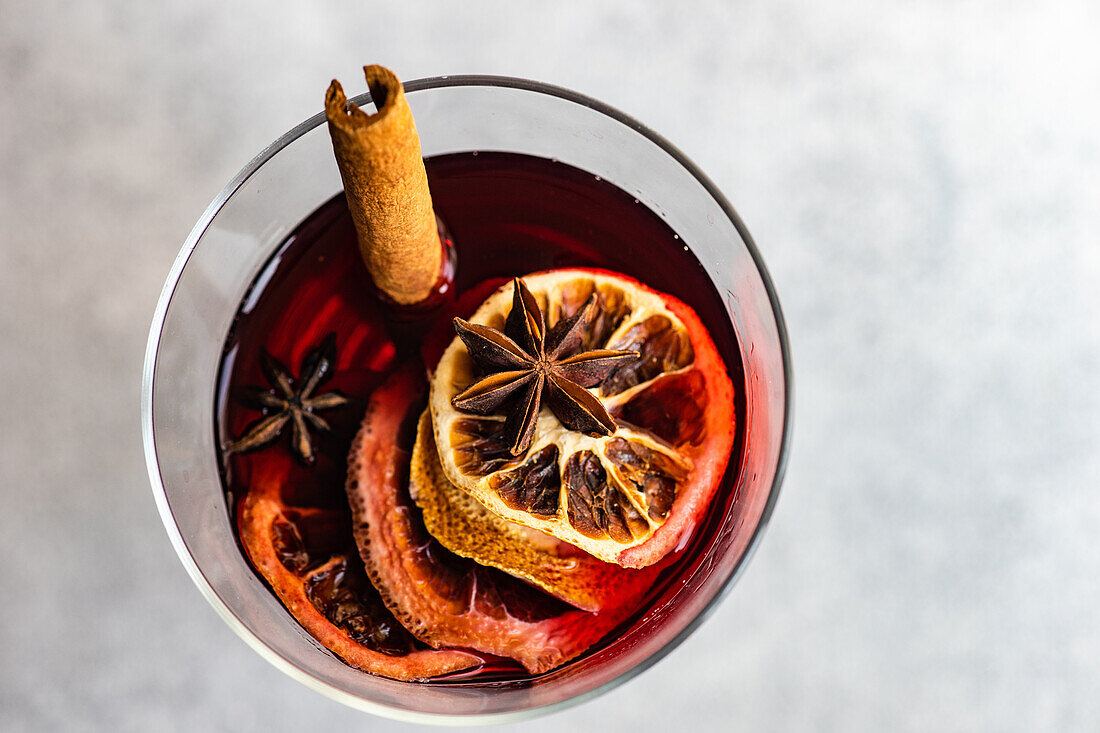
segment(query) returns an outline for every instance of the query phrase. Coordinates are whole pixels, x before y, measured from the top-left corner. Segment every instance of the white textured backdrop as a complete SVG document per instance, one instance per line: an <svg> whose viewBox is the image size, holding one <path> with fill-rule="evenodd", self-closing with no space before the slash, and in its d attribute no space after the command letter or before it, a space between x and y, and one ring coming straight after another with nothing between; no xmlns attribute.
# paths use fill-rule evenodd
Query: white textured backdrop
<svg viewBox="0 0 1100 733"><path fill-rule="evenodd" d="M139 442L138 395L146 330L165 274L191 225L225 181L272 139L321 108L324 89L334 75L358 94L363 62L383 62L405 78L458 73L494 73L535 78L589 93L637 117L681 146L722 188L746 221L773 273L790 324L797 384L795 446L784 492L760 551L726 603L685 645L642 677L592 703L527 725L526 730L1079 730L1100 728L1100 118L1100 7L1095 2L778 0L660 3L304 3L185 0L151 3L0 0L0 659L0 730L406 730L340 707L282 676L234 637L195 591L171 550L150 496Z"/></svg>

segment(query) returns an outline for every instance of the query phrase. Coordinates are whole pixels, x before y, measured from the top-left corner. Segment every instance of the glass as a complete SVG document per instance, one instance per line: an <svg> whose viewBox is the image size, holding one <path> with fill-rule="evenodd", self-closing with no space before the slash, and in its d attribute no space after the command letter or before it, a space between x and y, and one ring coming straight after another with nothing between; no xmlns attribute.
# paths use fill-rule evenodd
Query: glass
<svg viewBox="0 0 1100 733"><path fill-rule="evenodd" d="M465 151L506 151L557 159L606 179L632 194L667 221L702 262L725 303L738 338L745 371L745 439L735 497L696 572L685 585L670 589L655 603L646 620L598 652L554 672L524 683L410 684L377 677L347 666L302 629L251 569L236 542L219 476L214 429L215 381L225 335L242 299L271 253L300 221L342 189L323 114L310 118L273 143L248 164L211 203L184 244L170 272L155 313L147 349L142 392L143 439L153 492L171 541L197 587L227 623L269 662L306 685L352 707L388 717L423 722L499 722L523 718L587 700L633 677L666 655L690 634L735 582L758 543L778 496L791 430L791 371L785 325L768 273L743 223L714 185L672 145L629 117L591 98L535 82L500 77L462 76L413 81L405 85L426 156ZM351 100L362 106L370 105L369 94Z"/></svg>

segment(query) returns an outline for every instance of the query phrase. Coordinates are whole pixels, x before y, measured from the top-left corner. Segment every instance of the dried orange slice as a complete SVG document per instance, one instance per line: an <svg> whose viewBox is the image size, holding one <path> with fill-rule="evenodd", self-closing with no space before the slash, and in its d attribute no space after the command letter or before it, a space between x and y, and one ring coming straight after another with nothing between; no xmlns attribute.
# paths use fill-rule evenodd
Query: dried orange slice
<svg viewBox="0 0 1100 733"><path fill-rule="evenodd" d="M467 322L456 321L459 333L444 352L431 379L430 409L441 465L450 481L500 517L571 543L602 560L633 568L649 566L668 554L702 515L724 475L734 440L733 386L711 337L692 309L674 297L657 292L624 275L598 270L568 269L537 273L523 278L527 292L519 284L503 286L487 298ZM567 331L572 334L553 356L569 369L580 359L600 363L598 378L586 373L582 385L553 383L585 411L540 403L533 387L525 398L515 399L533 380L558 379L546 361L530 367L526 355L543 335L548 339ZM471 355L467 345L476 337L498 352ZM499 413L471 414L481 401L493 405L509 399ZM515 332L515 323L530 324L524 338L512 339L500 334ZM500 363L501 379L486 378L485 364ZM583 308L579 335L568 329ZM619 359L622 351L637 352L636 360ZM601 415L612 415L615 424L610 431ZM522 316L511 316L516 307L525 309ZM570 429L562 420L586 430Z"/></svg>
<svg viewBox="0 0 1100 733"><path fill-rule="evenodd" d="M240 504L238 516L239 534L247 555L292 615L313 637L352 666L382 676L408 681L425 679L476 666L484 661L475 655L456 649L431 650L398 623L368 579L354 547L328 547L322 538L349 536L348 530L332 531L348 524L347 512L324 508L291 506L282 498L292 471L290 461L265 461L251 477L248 492Z"/></svg>
<svg viewBox="0 0 1100 733"><path fill-rule="evenodd" d="M514 659L532 673L544 673L583 653L636 611L641 597L623 597L624 604L594 614L577 610L504 573L450 553L429 534L408 490L409 445L402 445L409 420L415 420L427 389L422 376L407 368L395 373L372 395L363 424L350 452L347 491L353 517L353 533L368 574L389 610L414 635L434 648L463 647Z"/></svg>
<svg viewBox="0 0 1100 733"><path fill-rule="evenodd" d="M660 566L636 570L601 561L571 545L543 533L506 520L485 509L477 500L451 483L443 471L437 452L429 412L421 414L410 466L409 492L421 510L427 531L445 547L460 556L470 558L481 564L497 568L531 583L563 601L587 611L599 611L638 597L652 585Z"/></svg>

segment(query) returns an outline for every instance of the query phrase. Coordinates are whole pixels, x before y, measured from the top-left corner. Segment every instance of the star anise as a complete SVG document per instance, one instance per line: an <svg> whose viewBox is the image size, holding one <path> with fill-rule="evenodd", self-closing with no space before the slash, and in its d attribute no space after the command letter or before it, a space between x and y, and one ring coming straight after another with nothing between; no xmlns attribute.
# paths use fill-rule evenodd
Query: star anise
<svg viewBox="0 0 1100 733"><path fill-rule="evenodd" d="M595 387L625 363L639 358L638 352L603 349L576 353L597 310L597 297L595 292L576 314L560 321L547 334L547 322L537 301L520 278L515 278L512 310L506 319L504 331L454 318L456 332L466 346L472 361L487 374L452 399L452 405L461 411L484 415L505 411L506 416L504 433L512 455L520 455L530 447L541 406L544 402L563 425L569 429L591 435L612 435L618 426L598 399L585 388Z"/></svg>
<svg viewBox="0 0 1100 733"><path fill-rule="evenodd" d="M315 458L309 427L324 431L330 430L330 425L315 412L345 405L347 399L337 391L314 395L316 389L332 377L336 361L336 342L334 332L330 334L303 358L301 366L301 376L296 379L291 376L288 369L264 349L261 353L260 363L262 372L271 389L260 387L244 387L235 394L238 401L245 406L262 412L264 416L249 425L243 436L226 446L226 453L241 453L266 447L277 439L289 422L292 427L291 445L298 459L306 465L311 465Z"/></svg>

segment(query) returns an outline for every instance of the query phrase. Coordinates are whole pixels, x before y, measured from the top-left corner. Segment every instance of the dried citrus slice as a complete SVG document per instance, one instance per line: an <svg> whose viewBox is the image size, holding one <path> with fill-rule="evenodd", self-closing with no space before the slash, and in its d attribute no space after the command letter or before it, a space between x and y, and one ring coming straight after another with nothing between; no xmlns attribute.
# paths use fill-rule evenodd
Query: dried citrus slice
<svg viewBox="0 0 1100 733"><path fill-rule="evenodd" d="M266 460L251 477L248 493L241 502L238 515L239 535L249 558L296 620L317 640L353 667L398 680L421 680L479 665L484 660L470 653L452 649L434 650L416 639L395 620L367 578L354 547L327 547L322 537L347 536L347 531L333 531L333 526L347 526L347 512L321 508L288 506L282 498L290 469L289 461Z"/></svg>
<svg viewBox="0 0 1100 733"><path fill-rule="evenodd" d="M474 498L451 483L443 471L436 449L429 412L421 415L411 461L409 491L421 511L428 532L445 547L456 554L499 569L530 582L554 596L583 610L596 611L635 600L651 586L660 566L636 570L601 561L571 545L538 531L508 521L487 510Z"/></svg>
<svg viewBox="0 0 1100 733"><path fill-rule="evenodd" d="M711 338L693 310L674 297L651 290L633 279L607 271L568 269L533 274L499 289L487 298L467 322L456 319L458 335L445 350L432 377L430 404L438 453L446 476L496 515L571 543L604 561L635 568L649 566L668 554L701 516L722 479L734 441L733 385ZM634 352L638 358L623 358L623 352Z"/></svg>
<svg viewBox="0 0 1100 733"><path fill-rule="evenodd" d="M409 495L407 479L411 445L401 446L395 436L413 436L408 422L415 421L427 389L422 377L408 369L397 372L372 395L364 421L350 453L347 492L353 515L353 532L369 576L389 610L415 636L435 648L463 647L514 659L532 673L546 672L583 653L636 610L636 605L624 605L595 614L577 610L506 574L450 553L427 532L419 511Z"/></svg>

